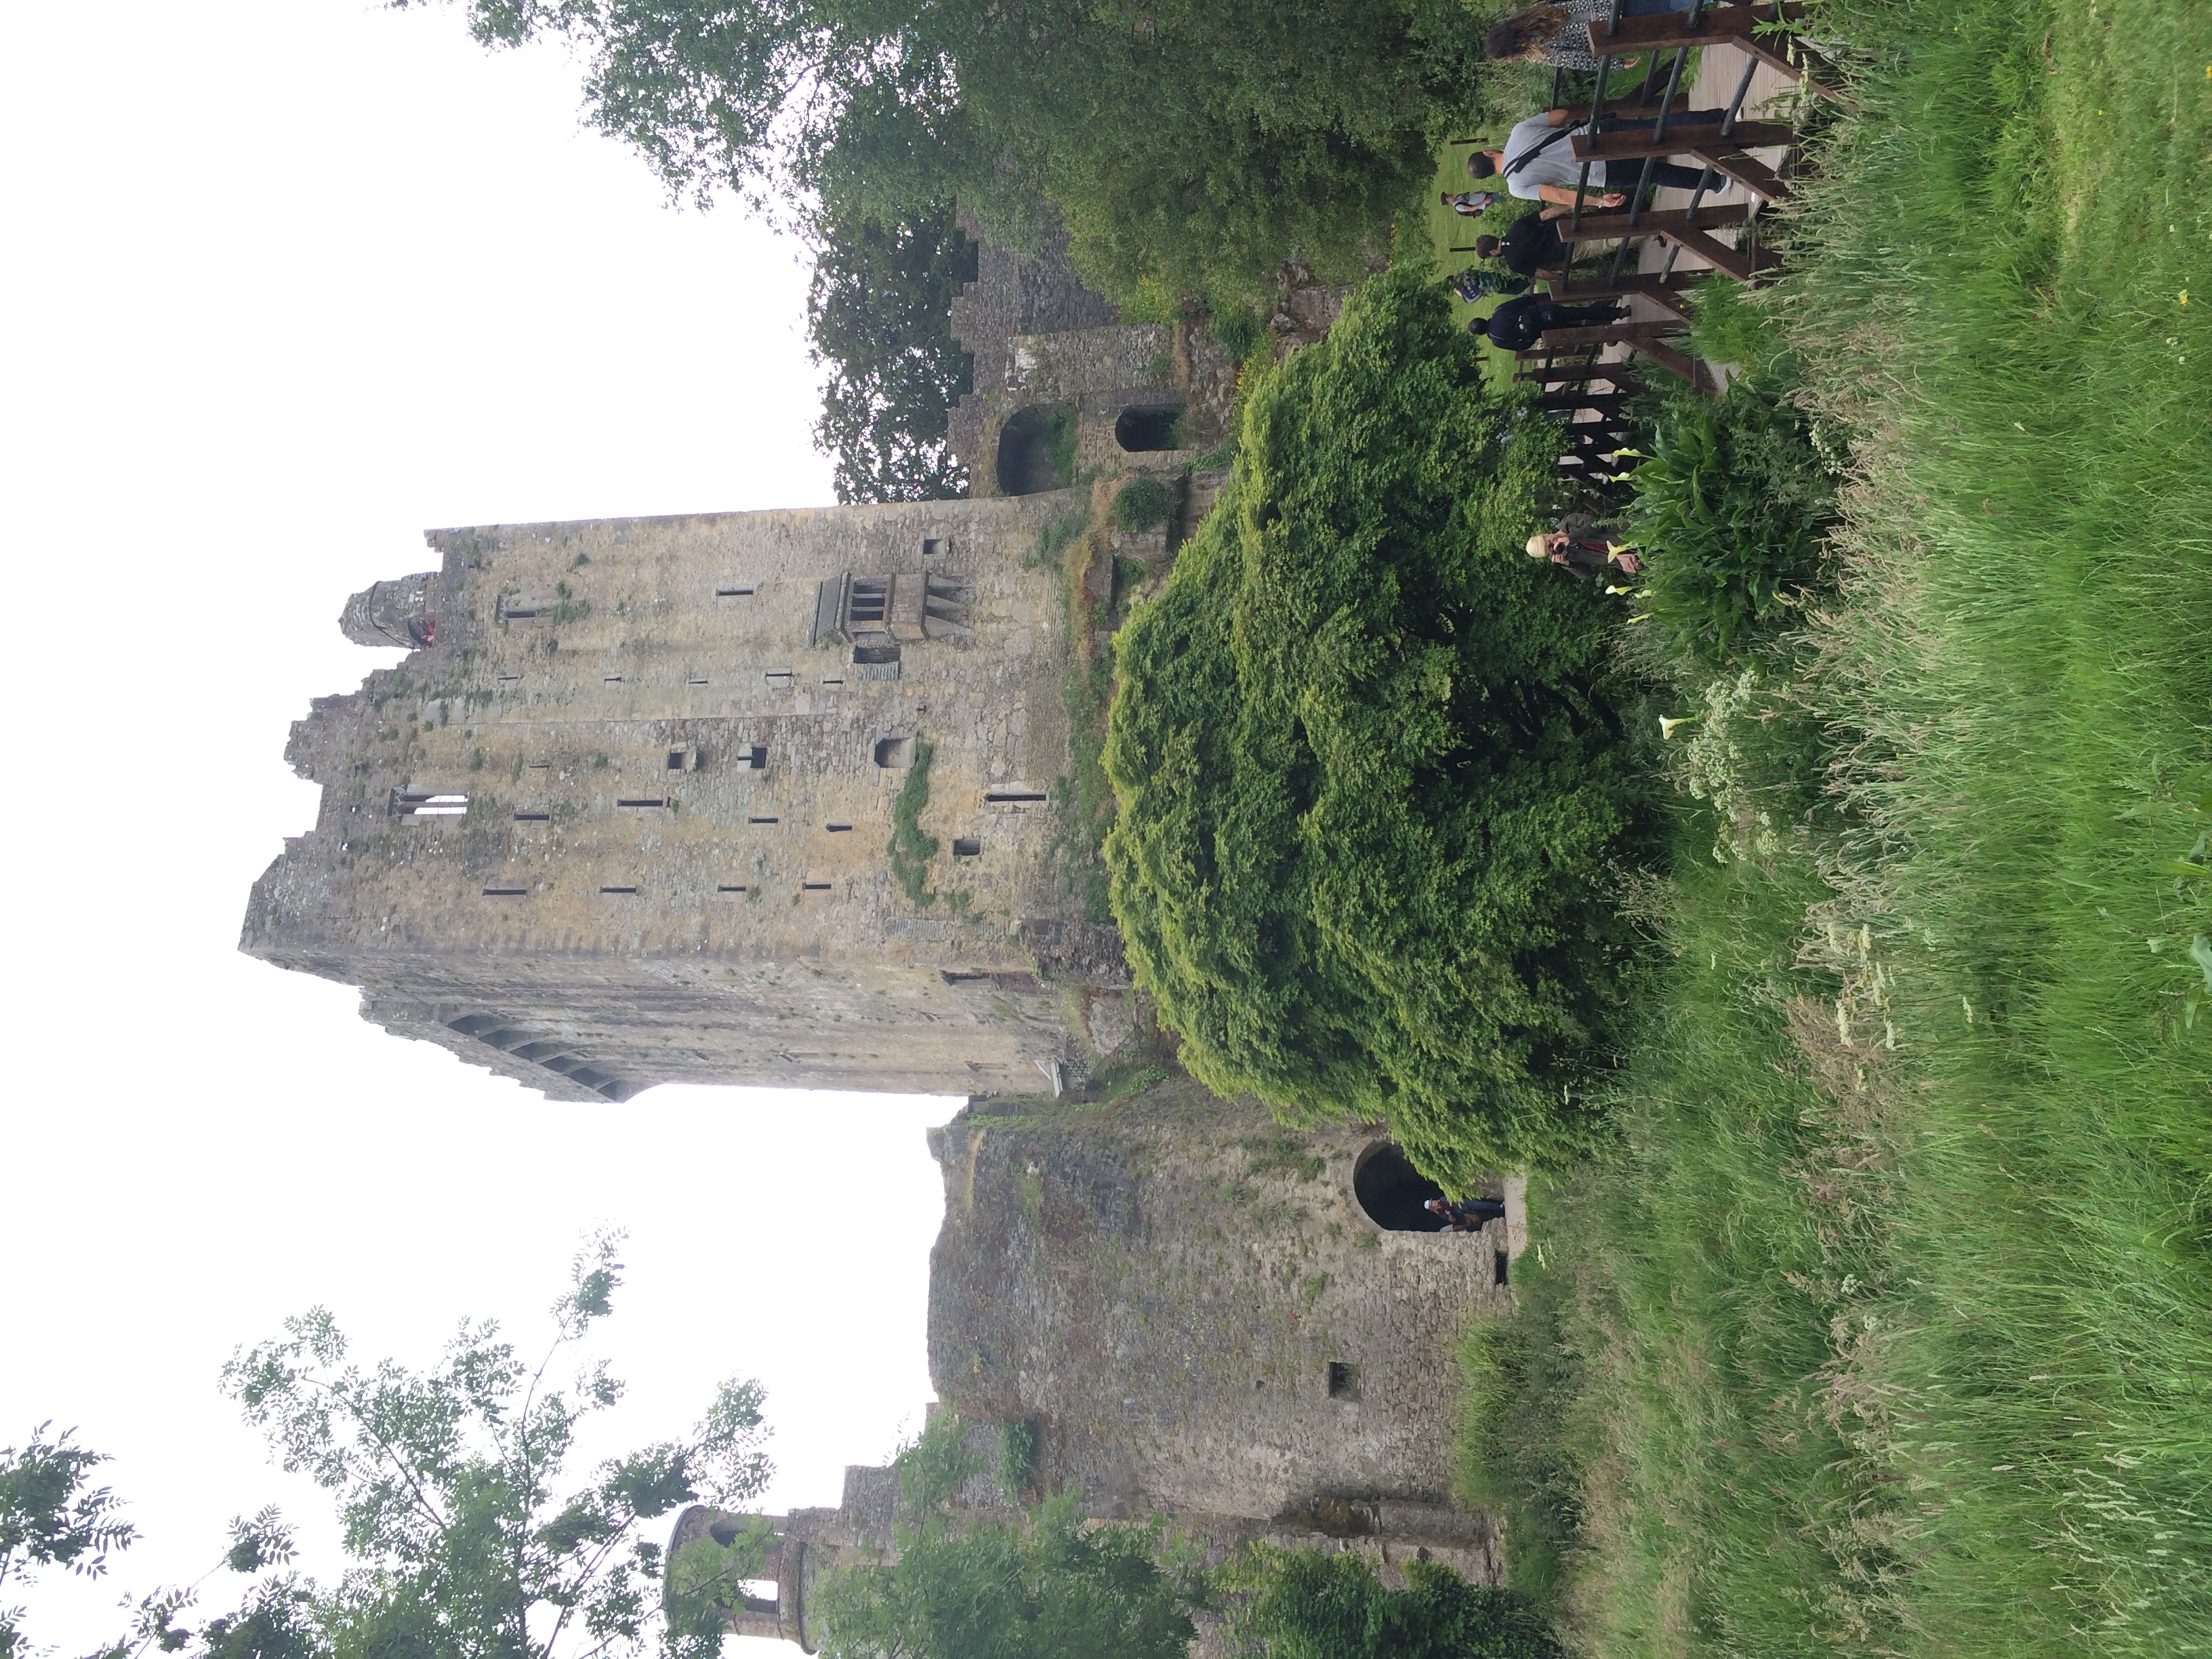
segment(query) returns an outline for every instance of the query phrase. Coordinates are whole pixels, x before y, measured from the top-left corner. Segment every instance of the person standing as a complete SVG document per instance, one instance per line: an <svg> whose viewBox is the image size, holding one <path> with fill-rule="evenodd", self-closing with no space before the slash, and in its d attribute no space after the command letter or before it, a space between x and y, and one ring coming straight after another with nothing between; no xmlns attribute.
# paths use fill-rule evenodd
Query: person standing
<svg viewBox="0 0 2212 1659"><path fill-rule="evenodd" d="M1516 124L1501 149L1474 149L1467 159L1468 173L1476 181L1499 177L1513 196L1572 209L1577 204L1582 164L1573 158L1572 137L1591 131L1591 123L1577 119L1578 112L1557 107ZM1601 161L1589 164L1601 206L1616 209L1627 204L1626 190L1644 178L1644 159ZM1705 169L1656 159L1650 161L1650 182L1656 186L1694 190L1704 176ZM1684 129L1717 125L1726 116L1723 110L1688 111L1669 117L1669 128ZM1607 117L1595 124L1597 132L1648 130L1652 118ZM1723 178L1708 190L1708 195L1723 192L1732 182Z"/></svg>
<svg viewBox="0 0 2212 1659"><path fill-rule="evenodd" d="M1519 351L1534 345L1545 332L1556 328L1594 326L1620 320L1627 315L1626 308L1611 302L1573 307L1539 295L1532 295L1504 301L1489 317L1473 319L1468 325L1471 333L1487 337L1492 345L1507 351Z"/></svg>
<svg viewBox="0 0 2212 1659"><path fill-rule="evenodd" d="M1641 574L1642 563L1636 554L1618 544L1619 526L1584 513L1565 515L1553 531L1536 532L1528 538L1525 549L1531 558L1547 560L1581 577L1601 577L1615 573L1631 575Z"/></svg>
<svg viewBox="0 0 2212 1659"><path fill-rule="evenodd" d="M1609 15L1610 0L1558 0L1529 7L1500 21L1489 31L1484 40L1485 56L1494 61L1522 61L1577 70L1596 70L1601 61L1589 50L1587 26L1591 21L1604 22ZM1692 0L1622 0L1621 16L1642 16L1689 10ZM1614 59L1616 69L1633 68L1639 60L1633 57Z"/></svg>
<svg viewBox="0 0 2212 1659"><path fill-rule="evenodd" d="M1488 234L1476 237L1472 248L1480 258L1498 259L1513 275L1531 281L1540 280L1565 264L1566 246L1556 223L1569 210L1549 206L1538 213L1526 216L1514 222L1501 236Z"/></svg>

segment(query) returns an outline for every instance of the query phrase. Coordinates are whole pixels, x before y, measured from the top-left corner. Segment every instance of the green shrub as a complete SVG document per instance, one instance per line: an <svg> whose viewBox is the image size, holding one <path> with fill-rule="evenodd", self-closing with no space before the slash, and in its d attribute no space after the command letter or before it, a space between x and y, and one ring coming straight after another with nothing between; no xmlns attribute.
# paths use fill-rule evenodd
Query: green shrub
<svg viewBox="0 0 2212 1659"><path fill-rule="evenodd" d="M1212 337L1231 360L1240 364L1257 356L1267 341L1267 327L1261 319L1252 310L1240 307L1222 311L1214 316L1210 325Z"/></svg>
<svg viewBox="0 0 2212 1659"><path fill-rule="evenodd" d="M1639 593L1642 608L1680 649L1726 662L1740 635L1772 627L1795 592L1818 579L1821 562L1821 535L1834 514L1834 485L1814 447L1806 417L1770 392L1738 381L1723 400L1675 399L1659 422L1651 453L1633 474L1635 497L1624 518L1626 542L1645 554L1648 569Z"/></svg>
<svg viewBox="0 0 2212 1659"><path fill-rule="evenodd" d="M1623 933L1604 896L1607 869L1625 854L1640 793L1617 744L1603 597L1527 559L1520 546L1553 471L1553 429L1486 390L1477 343L1456 327L1431 272L1385 272L1353 297L1332 336L1268 374L1250 398L1232 479L1158 599L1140 607L1116 640L1121 678L1104 757L1121 806L1107 848L1113 905L1134 967L1195 1075L1224 1095L1253 1093L1287 1116L1387 1117L1418 1164L1442 1181L1585 1144L1595 1127L1579 1086L1614 989Z"/></svg>
<svg viewBox="0 0 2212 1659"><path fill-rule="evenodd" d="M1112 503L1112 518L1118 527L1130 533L1144 533L1165 524L1176 507L1176 493L1159 478L1146 476L1133 479L1118 490Z"/></svg>
<svg viewBox="0 0 2212 1659"><path fill-rule="evenodd" d="M1441 1565L1415 1559L1405 1563L1406 1589L1388 1590L1363 1558L1259 1544L1218 1571L1219 1586L1246 1599L1231 1611L1231 1625L1246 1650L1263 1653L1270 1659L1557 1659L1562 1651L1540 1617L1523 1601L1507 1591L1472 1585Z"/></svg>
<svg viewBox="0 0 2212 1659"><path fill-rule="evenodd" d="M924 907L934 903L937 895L927 889L928 862L939 853L940 842L920 830L919 817L929 800L928 773L934 749L925 738L915 738L912 764L892 806L893 832L886 848L890 871L912 903Z"/></svg>
<svg viewBox="0 0 2212 1659"><path fill-rule="evenodd" d="M1580 1533L1583 1508L1582 1471L1569 1445L1569 1419L1583 1383L1582 1359L1569 1344L1562 1317L1571 1285L1564 1270L1545 1270L1532 1256L1524 1256L1514 1273L1516 1310L1512 1319L1477 1321L1459 1353L1465 1389L1458 1444L1459 1482L1462 1497L1499 1516L1510 1542L1508 1569L1511 1588L1547 1610L1554 1607L1563 1584L1567 1555Z"/></svg>

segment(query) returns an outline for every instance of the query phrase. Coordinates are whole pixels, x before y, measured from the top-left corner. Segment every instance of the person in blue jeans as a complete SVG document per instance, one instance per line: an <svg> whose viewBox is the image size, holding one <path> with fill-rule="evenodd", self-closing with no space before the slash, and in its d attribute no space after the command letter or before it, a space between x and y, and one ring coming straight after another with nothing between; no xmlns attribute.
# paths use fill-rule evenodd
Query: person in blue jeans
<svg viewBox="0 0 2212 1659"><path fill-rule="evenodd" d="M1486 55L1492 60L1532 62L1569 70L1595 70L1601 60L1589 50L1587 24L1607 19L1611 0L1557 0L1530 7L1502 21L1490 30L1483 41ZM1692 0L1622 0L1621 16L1629 17L1688 11ZM1615 58L1615 69L1633 68L1638 60L1634 58Z"/></svg>

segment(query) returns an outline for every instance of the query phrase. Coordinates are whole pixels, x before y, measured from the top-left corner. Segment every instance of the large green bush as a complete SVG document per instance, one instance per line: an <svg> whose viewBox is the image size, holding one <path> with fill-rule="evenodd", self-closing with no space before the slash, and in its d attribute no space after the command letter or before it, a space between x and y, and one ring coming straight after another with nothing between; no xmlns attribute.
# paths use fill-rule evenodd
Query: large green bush
<svg viewBox="0 0 2212 1659"><path fill-rule="evenodd" d="M1635 792L1608 700L1606 600L1590 586L1527 558L1520 547L1553 475L1556 430L1486 390L1478 353L1431 276L1399 270L1356 294L1332 335L1271 374L1251 395L1233 477L1158 598L1139 610L1116 640L1121 680L1105 754L1121 812L1107 845L1113 905L1134 967L1197 1076L1223 1094L1253 1093L1285 1115L1387 1117L1416 1161L1441 1180L1467 1180L1486 1165L1558 1153L1587 1139L1593 1123L1580 1086L1612 1000L1620 936L1606 889L1632 826Z"/></svg>
<svg viewBox="0 0 2212 1659"><path fill-rule="evenodd" d="M1231 1609L1231 1622L1243 1650L1274 1659L1560 1659L1561 1650L1538 1614L1511 1592L1473 1585L1441 1565L1418 1559L1405 1563L1406 1589L1387 1589L1367 1562L1358 1555L1290 1550L1262 1544L1228 1564L1217 1576L1223 1588L1248 1598Z"/></svg>

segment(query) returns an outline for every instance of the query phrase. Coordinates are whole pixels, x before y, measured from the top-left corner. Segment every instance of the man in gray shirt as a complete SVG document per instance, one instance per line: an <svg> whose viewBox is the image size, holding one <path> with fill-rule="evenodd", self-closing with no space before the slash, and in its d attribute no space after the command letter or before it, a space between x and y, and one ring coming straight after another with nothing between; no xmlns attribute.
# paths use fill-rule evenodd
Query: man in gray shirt
<svg viewBox="0 0 2212 1659"><path fill-rule="evenodd" d="M1476 180L1501 176L1512 196L1566 206L1574 206L1581 165L1573 155L1571 137L1592 131L1588 120L1577 121L1578 112L1556 107L1515 125L1502 149L1473 151L1468 159L1468 173ZM1602 191L1597 205L1615 209L1626 204L1626 193L1643 175L1645 161L1638 160L1593 162L1592 178ZM1654 185L1694 190L1705 170L1655 159L1650 165ZM1725 117L1722 110L1688 111L1669 117L1670 130L1717 125ZM1650 131L1649 118L1607 117L1597 123L1597 131ZM1709 195L1727 189L1729 181L1717 175Z"/></svg>

